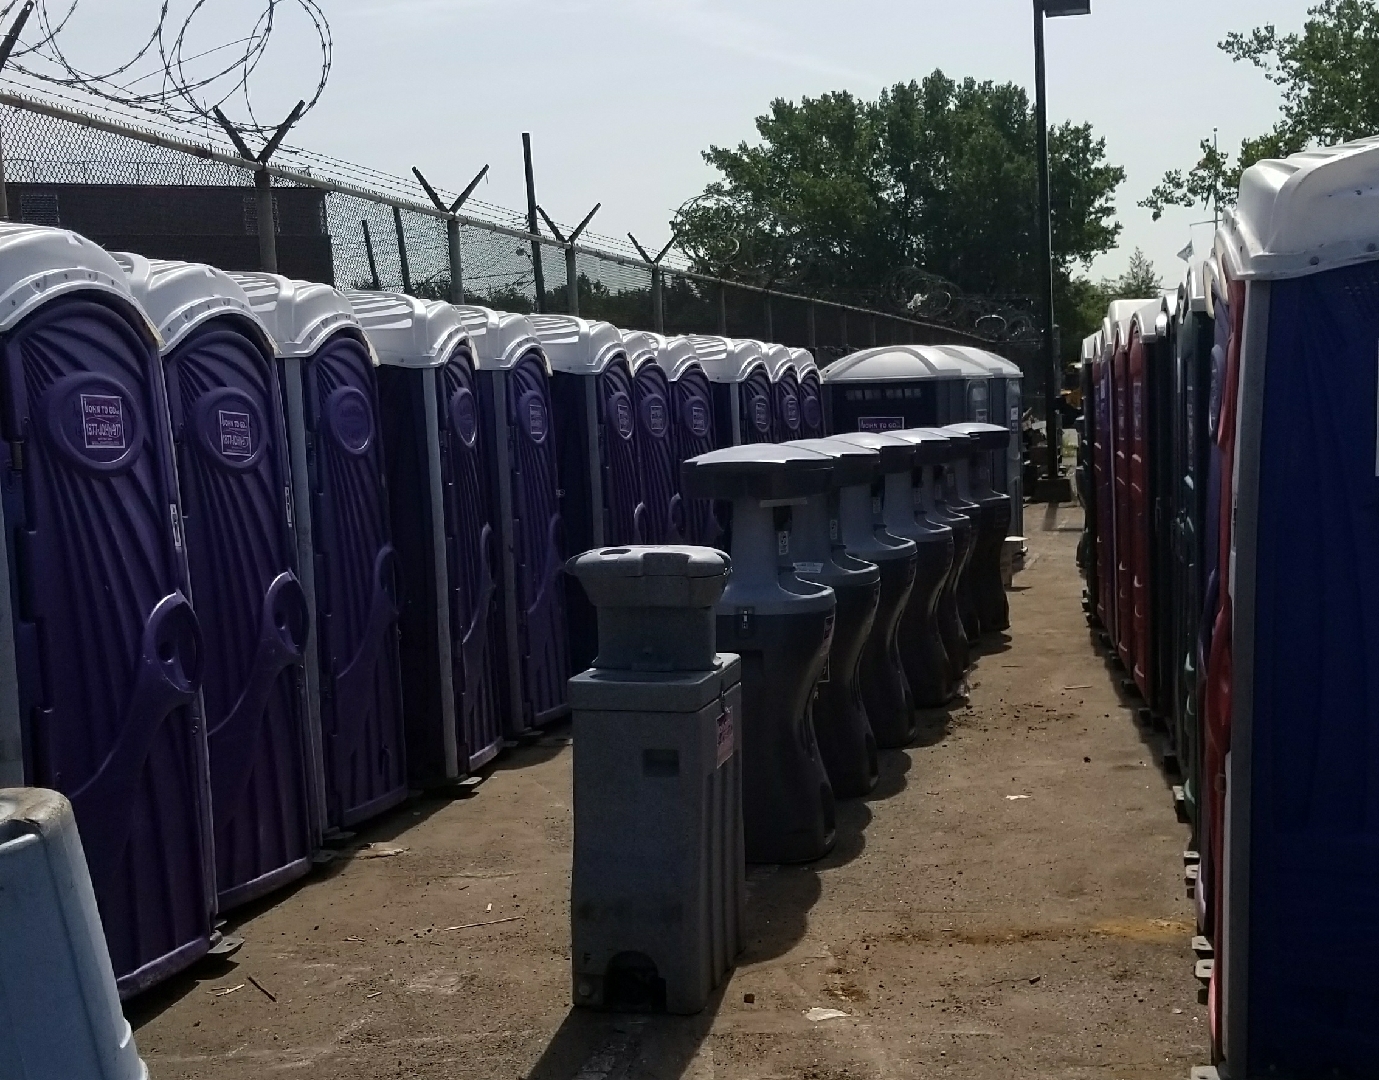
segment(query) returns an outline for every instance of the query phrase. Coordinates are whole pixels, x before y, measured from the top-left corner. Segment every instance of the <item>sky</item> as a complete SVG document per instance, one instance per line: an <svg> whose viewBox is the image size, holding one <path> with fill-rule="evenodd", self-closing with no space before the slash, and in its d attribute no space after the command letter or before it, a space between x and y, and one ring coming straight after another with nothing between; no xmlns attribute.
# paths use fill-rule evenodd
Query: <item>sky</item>
<svg viewBox="0 0 1379 1080"><path fill-rule="evenodd" d="M322 0L334 39L334 59L327 90L288 141L401 176L417 165L436 184L458 191L484 163L492 166L476 197L515 209L525 207L521 132L531 132L539 201L557 221L577 221L596 201L604 204L590 229L619 237L631 230L649 248L665 243L672 213L715 177L700 155L706 147L755 140L754 120L772 101L845 89L864 97L941 67L950 76L1017 82L1033 92L1032 17L1028 0ZM1137 204L1168 168L1190 166L1215 125L1226 148L1270 128L1278 112L1278 92L1256 69L1234 63L1216 47L1227 33L1274 21L1282 30L1300 27L1310 0L1093 0L1092 16L1051 20L1047 26L1049 120L1088 122L1106 139L1108 159L1129 173L1116 198L1121 244L1089 268L1094 277L1118 275L1138 245L1170 284L1182 273L1177 254L1192 237L1199 251L1210 245L1211 227L1202 210L1172 210L1157 224ZM317 75L302 19L279 0L277 39L251 82L256 104L264 113L283 112L314 88ZM69 55L94 63L118 53L154 0L85 0L63 38ZM262 0L238 0L205 8L193 33L204 41L229 32L262 8Z"/></svg>

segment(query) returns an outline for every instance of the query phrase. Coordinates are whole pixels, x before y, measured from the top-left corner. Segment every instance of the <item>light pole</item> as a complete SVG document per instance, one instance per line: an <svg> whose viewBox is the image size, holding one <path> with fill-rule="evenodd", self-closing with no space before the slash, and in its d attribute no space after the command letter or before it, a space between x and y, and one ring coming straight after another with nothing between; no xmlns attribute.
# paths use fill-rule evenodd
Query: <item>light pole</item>
<svg viewBox="0 0 1379 1080"><path fill-rule="evenodd" d="M1046 365L1046 428L1048 448L1048 478L1051 483L1058 479L1061 456L1061 439L1056 431L1059 402L1060 365L1056 350L1056 334L1053 301L1053 263L1049 151L1045 67L1044 23L1046 18L1091 14L1091 0L1033 0L1036 92L1037 155L1038 159L1040 251L1041 265L1039 276L1043 302L1043 348Z"/></svg>

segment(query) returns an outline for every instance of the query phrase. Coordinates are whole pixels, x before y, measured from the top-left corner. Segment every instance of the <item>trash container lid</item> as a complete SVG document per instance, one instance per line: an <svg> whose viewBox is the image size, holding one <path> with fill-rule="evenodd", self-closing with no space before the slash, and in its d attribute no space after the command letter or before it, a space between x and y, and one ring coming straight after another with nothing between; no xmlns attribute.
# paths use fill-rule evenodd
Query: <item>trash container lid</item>
<svg viewBox="0 0 1379 1080"><path fill-rule="evenodd" d="M905 382L960 378L969 375L968 365L935 347L914 345L890 345L865 349L835 361L822 370L822 382L839 383Z"/></svg>
<svg viewBox="0 0 1379 1080"><path fill-rule="evenodd" d="M62 826L63 822L71 813L67 799L57 792L47 789L22 787L0 790L0 846L24 835L52 833Z"/></svg>
<svg viewBox="0 0 1379 1080"><path fill-rule="evenodd" d="M690 498L754 498L764 500L800 498L825 492L830 489L834 461L825 455L785 444L757 443L719 449L688 460L682 464L683 495Z"/></svg>
<svg viewBox="0 0 1379 1080"><path fill-rule="evenodd" d="M974 444L970 449L977 450L1003 450L1009 445L1011 432L1006 428L999 425L975 422L964 422L939 429L942 433L951 437L955 433L969 438Z"/></svg>
<svg viewBox="0 0 1379 1080"><path fill-rule="evenodd" d="M881 474L881 455L877 450L850 442L840 441L829 438L793 440L785 445L794 446L828 456L834 460L832 486L838 488L868 485Z"/></svg>
<svg viewBox="0 0 1379 1080"><path fill-rule="evenodd" d="M943 429L933 428L913 428L895 432L896 436L913 444L916 448L916 465L930 465L951 462L968 451L969 437L964 434Z"/></svg>
<svg viewBox="0 0 1379 1080"><path fill-rule="evenodd" d="M897 438L892 434L867 432L850 432L836 434L828 437L828 441L841 442L877 451L880 456L880 472L884 475L911 471L915 464L917 448L914 444L906 440Z"/></svg>
<svg viewBox="0 0 1379 1080"><path fill-rule="evenodd" d="M723 552L707 547L666 545L594 548L573 558L566 564L567 571L579 578L595 607L647 607L708 608L717 603L731 571L731 558Z"/></svg>

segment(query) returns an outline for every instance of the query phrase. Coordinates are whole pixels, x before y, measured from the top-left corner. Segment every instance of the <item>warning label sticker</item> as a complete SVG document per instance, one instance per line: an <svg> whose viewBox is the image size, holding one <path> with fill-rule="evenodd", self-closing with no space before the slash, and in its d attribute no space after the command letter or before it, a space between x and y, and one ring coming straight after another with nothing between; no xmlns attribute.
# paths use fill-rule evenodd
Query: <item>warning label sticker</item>
<svg viewBox="0 0 1379 1080"><path fill-rule="evenodd" d="M84 432L85 448L93 450L123 450L127 448L123 402L120 397L113 395L97 395L81 394L80 402Z"/></svg>
<svg viewBox="0 0 1379 1080"><path fill-rule="evenodd" d="M220 445L223 456L231 458L247 458L253 455L250 417L247 413L218 410Z"/></svg>
<svg viewBox="0 0 1379 1080"><path fill-rule="evenodd" d="M732 707L725 705L724 710L717 719L717 737L716 768L721 766L732 757L735 751L735 731Z"/></svg>

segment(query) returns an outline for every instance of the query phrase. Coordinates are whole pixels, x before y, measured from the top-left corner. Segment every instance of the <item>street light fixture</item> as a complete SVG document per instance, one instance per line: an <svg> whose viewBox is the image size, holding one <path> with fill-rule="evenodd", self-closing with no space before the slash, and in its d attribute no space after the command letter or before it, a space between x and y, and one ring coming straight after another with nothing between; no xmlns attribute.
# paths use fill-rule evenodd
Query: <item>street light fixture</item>
<svg viewBox="0 0 1379 1080"><path fill-rule="evenodd" d="M1051 485L1058 480L1061 460L1061 439L1055 430L1059 404L1060 368L1056 350L1053 302L1053 266L1048 128L1046 97L1044 19L1091 14L1091 0L1033 0L1036 83L1036 108L1040 227L1042 264L1040 275L1044 312L1043 350L1046 362L1046 428L1048 448L1048 479Z"/></svg>

